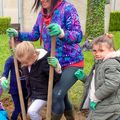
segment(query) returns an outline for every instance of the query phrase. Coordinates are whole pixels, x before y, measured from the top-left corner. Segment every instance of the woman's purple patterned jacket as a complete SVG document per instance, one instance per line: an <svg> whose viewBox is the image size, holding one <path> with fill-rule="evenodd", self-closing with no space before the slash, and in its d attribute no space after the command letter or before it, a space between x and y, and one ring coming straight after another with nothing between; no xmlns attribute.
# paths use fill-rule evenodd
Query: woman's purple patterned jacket
<svg viewBox="0 0 120 120"><path fill-rule="evenodd" d="M59 61L62 66L63 67L67 66L71 64L79 62L83 60L83 57L81 49L79 45L80 41L81 42L83 34L82 36L82 33L81 28L79 20L79 17L76 10L73 5L69 3L64 0L60 5L54 12L51 21L51 23L58 23L64 31L65 33L65 37L62 39L61 39L57 37L56 40L56 52L55 54ZM33 28L32 32L20 32L18 38L21 41L27 40L30 41L34 41L38 40L42 35L42 39L44 43L44 48L49 51L50 51L51 42L51 38L48 31L46 24L43 21L43 25L40 24L42 24L42 14L41 10L38 16L37 20ZM42 27L42 29L41 29L41 25ZM41 30L43 31L41 33Z"/></svg>

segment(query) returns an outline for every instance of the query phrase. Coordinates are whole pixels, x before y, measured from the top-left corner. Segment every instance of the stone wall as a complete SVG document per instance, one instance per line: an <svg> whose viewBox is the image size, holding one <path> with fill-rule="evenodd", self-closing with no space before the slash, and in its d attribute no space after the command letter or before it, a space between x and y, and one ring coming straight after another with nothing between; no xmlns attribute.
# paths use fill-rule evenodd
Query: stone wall
<svg viewBox="0 0 120 120"><path fill-rule="evenodd" d="M120 11L120 0L116 0L115 6L115 10L118 11Z"/></svg>
<svg viewBox="0 0 120 120"><path fill-rule="evenodd" d="M16 23L14 22L18 23L18 5L17 0L3 0L3 16L10 16L13 23Z"/></svg>
<svg viewBox="0 0 120 120"><path fill-rule="evenodd" d="M109 4L108 3L105 7L105 11L104 24L104 29L105 27L104 31L106 34L109 30L109 25L110 13L111 9Z"/></svg>
<svg viewBox="0 0 120 120"><path fill-rule="evenodd" d="M32 10L31 10L33 3L33 1L27 0L24 1L24 6L23 10L24 14L23 12L24 16L24 22L23 20L24 26L24 31L31 31L36 21L38 13L36 13Z"/></svg>

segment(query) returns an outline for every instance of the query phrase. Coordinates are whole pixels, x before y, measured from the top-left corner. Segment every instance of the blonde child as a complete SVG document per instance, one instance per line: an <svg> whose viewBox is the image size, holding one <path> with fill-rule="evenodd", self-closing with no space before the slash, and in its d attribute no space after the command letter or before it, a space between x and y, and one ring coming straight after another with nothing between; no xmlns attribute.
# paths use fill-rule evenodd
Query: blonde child
<svg viewBox="0 0 120 120"><path fill-rule="evenodd" d="M90 111L88 116L87 120L118 120L120 116L120 65L119 61L114 58L110 59L104 60L107 55L114 52L114 47L113 43L112 38L109 34L105 34L93 40L92 45L92 51L95 61L95 63L89 75L85 80L85 91L82 104L81 105L81 109L89 108ZM79 79L79 72L78 70L75 74L78 79Z"/></svg>
<svg viewBox="0 0 120 120"><path fill-rule="evenodd" d="M53 66L54 67L56 72L55 73L55 80L59 79L59 76L61 72L61 68L59 63L57 59L53 57L49 57L49 53L46 50L42 49L35 49L35 48L32 43L25 41L17 45L15 54L17 59L21 62L23 66L27 66L29 71L28 76L29 76L28 78L30 82L31 92L32 103L28 109L28 113L31 119L32 120L42 120L42 116L40 116L39 112L40 112L42 108L46 105L47 98L48 86L49 68L49 64Z"/></svg>

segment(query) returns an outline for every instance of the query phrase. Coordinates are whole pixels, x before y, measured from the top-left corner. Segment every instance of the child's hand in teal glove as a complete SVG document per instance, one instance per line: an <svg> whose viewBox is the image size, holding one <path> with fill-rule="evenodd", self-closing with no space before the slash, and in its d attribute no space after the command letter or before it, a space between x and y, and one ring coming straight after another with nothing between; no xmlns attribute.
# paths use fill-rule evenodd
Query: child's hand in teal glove
<svg viewBox="0 0 120 120"><path fill-rule="evenodd" d="M60 38L64 37L64 32L62 28L61 30L61 27L56 23L50 23L52 24L48 25L48 27L47 27L49 31L51 37L52 36L59 36Z"/></svg>
<svg viewBox="0 0 120 120"><path fill-rule="evenodd" d="M3 90L7 90L8 88L8 79L7 81L5 77L2 77L1 80L1 85Z"/></svg>
<svg viewBox="0 0 120 120"><path fill-rule="evenodd" d="M96 110L97 102L91 101L90 102L90 107L92 110Z"/></svg>
<svg viewBox="0 0 120 120"><path fill-rule="evenodd" d="M55 68L56 68L58 63L59 63L58 59L54 57L48 57L47 60L48 60L48 64L54 67Z"/></svg>
<svg viewBox="0 0 120 120"><path fill-rule="evenodd" d="M11 38L12 37L17 37L18 35L18 31L13 28L8 28L6 31L7 35Z"/></svg>
<svg viewBox="0 0 120 120"><path fill-rule="evenodd" d="M85 75L83 70L82 69L78 69L74 74L77 78L78 79L82 81L84 79Z"/></svg>

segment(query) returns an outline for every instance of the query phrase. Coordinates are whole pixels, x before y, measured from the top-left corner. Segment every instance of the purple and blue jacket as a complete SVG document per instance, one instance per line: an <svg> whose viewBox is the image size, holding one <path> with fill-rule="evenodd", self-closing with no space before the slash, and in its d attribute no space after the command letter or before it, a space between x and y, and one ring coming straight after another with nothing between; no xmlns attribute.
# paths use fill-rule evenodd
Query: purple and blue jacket
<svg viewBox="0 0 120 120"><path fill-rule="evenodd" d="M64 38L60 39L59 37L56 37L56 49L55 54L59 61L62 67L65 67L75 63L83 61L84 58L83 57L82 51L79 45L80 41L81 42L83 35L81 29L80 23L79 21L79 17L76 10L73 5L69 3L64 0L63 0L59 6L54 10L51 20L51 23L55 23L59 24L64 31L65 35ZM21 41L35 41L41 38L44 44L44 49L47 49L45 50L50 51L51 47L51 38L49 32L45 23L43 20L43 14L41 10L40 13L39 12L38 17L34 26L32 32L20 32L18 36L18 39Z"/></svg>

